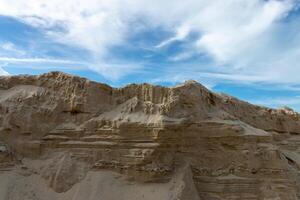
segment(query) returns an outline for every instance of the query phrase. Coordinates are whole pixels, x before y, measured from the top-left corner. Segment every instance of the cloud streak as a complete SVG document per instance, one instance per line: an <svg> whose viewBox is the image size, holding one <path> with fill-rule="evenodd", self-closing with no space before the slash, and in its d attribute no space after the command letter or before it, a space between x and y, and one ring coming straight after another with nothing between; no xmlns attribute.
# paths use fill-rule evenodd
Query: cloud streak
<svg viewBox="0 0 300 200"><path fill-rule="evenodd" d="M33 0L24 1L20 0L0 0L0 15L9 16L40 30L53 41L88 50L91 58L88 62L93 63L89 68L109 78L117 79L125 74L135 73L138 68L142 68L145 66L133 66L132 61L117 59L111 49L130 45L130 39L135 39L143 31L148 30L154 32L162 30L168 33L168 37L162 36L155 41L153 46L145 46L150 49L154 49L154 53L160 54L165 49L179 42L184 43L186 47L178 52L177 56L167 55L168 64L176 70L177 62L183 61L188 62L195 57L204 55L209 58L212 67L216 73L212 74L205 74L206 68L200 63L189 70L191 76L202 70L205 71L200 76L213 77L219 81L228 80L239 82L247 81L256 82L295 84L300 83L298 76L300 69L298 62L300 54L300 36L297 30L299 16L286 20L298 7L297 0L217 0L213 1L205 0L187 0L176 5L173 0L132 0L128 1L124 0L66 0L62 1L58 0L47 1ZM2 61L13 62L41 62L76 64L72 61L55 59L51 60L40 58L11 58L1 57ZM8 45L3 47L8 51L13 50L12 46ZM283 41L283 35L289 35L287 39ZM170 73L165 69L163 76ZM126 71L122 65L128 67Z"/></svg>
<svg viewBox="0 0 300 200"><path fill-rule="evenodd" d="M0 57L0 62L17 63L47 63L64 64L79 64L83 65L87 64L87 63L75 61L69 60L58 59L44 58L25 58L7 57Z"/></svg>
<svg viewBox="0 0 300 200"><path fill-rule="evenodd" d="M9 76L10 74L1 67L0 68L0 76Z"/></svg>
<svg viewBox="0 0 300 200"><path fill-rule="evenodd" d="M284 106L288 106L293 108L297 110L299 113L300 107L300 96L292 96L288 97L280 97L260 99L251 100L251 102L258 105L271 107L275 108L279 108Z"/></svg>

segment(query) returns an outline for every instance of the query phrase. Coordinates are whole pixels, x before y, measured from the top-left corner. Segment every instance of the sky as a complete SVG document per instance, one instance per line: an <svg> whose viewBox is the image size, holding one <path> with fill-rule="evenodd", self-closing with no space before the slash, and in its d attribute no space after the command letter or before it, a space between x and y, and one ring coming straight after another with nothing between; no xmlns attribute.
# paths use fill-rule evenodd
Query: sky
<svg viewBox="0 0 300 200"><path fill-rule="evenodd" d="M129 83L141 83L146 82L158 85L171 86L192 79L197 81L214 91L226 93L252 103L275 108L288 106L300 112L300 0L187 0L183 1L167 0L53 0L0 0L0 75L37 74L53 71L61 71L81 76L117 87L123 86Z"/></svg>

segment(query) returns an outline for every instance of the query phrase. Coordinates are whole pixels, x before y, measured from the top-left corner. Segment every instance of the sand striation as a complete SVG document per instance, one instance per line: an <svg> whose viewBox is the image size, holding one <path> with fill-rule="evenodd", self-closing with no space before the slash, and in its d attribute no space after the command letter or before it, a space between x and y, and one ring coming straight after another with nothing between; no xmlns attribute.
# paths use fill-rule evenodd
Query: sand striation
<svg viewBox="0 0 300 200"><path fill-rule="evenodd" d="M174 87L165 87L146 84L132 84L119 89L78 77L58 72L52 72L36 76L22 76L0 77L0 200L175 200L293 200L300 199L300 115L289 108L273 109L256 106L226 95L213 93L195 81L189 81Z"/></svg>

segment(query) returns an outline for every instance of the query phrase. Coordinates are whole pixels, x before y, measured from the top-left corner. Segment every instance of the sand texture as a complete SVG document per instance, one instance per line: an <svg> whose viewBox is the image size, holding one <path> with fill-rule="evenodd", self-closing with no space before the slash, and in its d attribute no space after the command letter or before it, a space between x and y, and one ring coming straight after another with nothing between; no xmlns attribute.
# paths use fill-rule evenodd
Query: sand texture
<svg viewBox="0 0 300 200"><path fill-rule="evenodd" d="M273 109L256 106L227 95L213 93L195 81L189 81L174 87L165 87L146 84L133 84L120 88L114 88L107 85L59 72L53 72L35 76L18 76L0 77L0 200L293 200L300 199L300 115L289 108Z"/></svg>

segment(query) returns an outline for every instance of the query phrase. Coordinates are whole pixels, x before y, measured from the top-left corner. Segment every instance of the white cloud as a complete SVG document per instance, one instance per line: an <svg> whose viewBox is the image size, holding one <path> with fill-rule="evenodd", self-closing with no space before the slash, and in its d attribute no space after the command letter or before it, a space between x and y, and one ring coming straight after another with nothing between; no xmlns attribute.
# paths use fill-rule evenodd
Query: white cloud
<svg viewBox="0 0 300 200"><path fill-rule="evenodd" d="M0 57L0 62L15 63L48 63L65 64L87 64L85 63L76 61L68 60L59 59L43 58L25 58L7 57Z"/></svg>
<svg viewBox="0 0 300 200"><path fill-rule="evenodd" d="M217 21L209 20L210 24L204 24L204 34L197 42L197 46L212 55L217 61L226 63L229 62L236 62L239 60L238 56L246 56L241 54L241 52L249 50L254 42L258 41L263 34L279 19L284 16L292 8L292 4L288 1L270 1L244 1L244 3L240 3L239 11L232 10L236 7L235 6L225 7L226 13L222 12L213 14L213 18ZM208 15L211 15L217 7L223 9L220 1L219 5L215 5L207 10ZM234 5L234 0L230 2Z"/></svg>
<svg viewBox="0 0 300 200"><path fill-rule="evenodd" d="M271 77L264 76L237 74L229 74L214 72L191 72L182 70L181 72L175 72L177 71L167 74L169 75L158 77L160 78L152 79L151 82L156 83L173 82L177 83L182 82L189 79L193 79L205 85L215 85L219 82L226 82L230 83L237 82L242 82L246 84L249 84L255 82L261 82L265 80L271 79Z"/></svg>
<svg viewBox="0 0 300 200"><path fill-rule="evenodd" d="M24 50L21 49L16 47L13 43L9 42L2 42L4 43L0 43L0 53L6 53L4 54L11 53L15 54L19 56L24 56L26 54Z"/></svg>
<svg viewBox="0 0 300 200"><path fill-rule="evenodd" d="M288 106L293 108L299 111L300 107L300 96L293 96L289 97L275 97L271 98L257 99L250 101L253 103L259 105L271 107L275 108L279 108L284 106Z"/></svg>
<svg viewBox="0 0 300 200"><path fill-rule="evenodd" d="M174 61L173 62L186 60L192 57L192 56L196 56L195 52L190 50L187 50L183 52L169 58L170 61Z"/></svg>
<svg viewBox="0 0 300 200"><path fill-rule="evenodd" d="M9 76L10 74L1 67L0 68L0 76Z"/></svg>
<svg viewBox="0 0 300 200"><path fill-rule="evenodd" d="M111 73L114 79L138 69L135 67L129 67L124 74L125 68L112 64L110 68L107 59L110 55L110 47L118 45L126 45L127 39L139 31L139 21L143 21L146 27L154 31L159 27L172 33L170 38L164 39L156 46L158 50L177 41L185 41L191 32L195 32L199 35L189 48L195 53L182 53L172 59L176 62L198 53L208 55L215 61L215 66L221 66L215 78L237 81L245 80L254 82L261 81L266 77L268 82L300 83L298 76L300 69L298 64L300 41L298 45L290 41L284 45L276 35L277 28L281 22L296 6L296 0L213 0L186 0L179 3L172 0L83 0L53 0L49 1L33 0L0 0L0 15L10 16L30 25L43 30L52 39L59 42L80 47L89 50L95 59L98 63L90 67L101 74ZM293 28L287 24L286 29ZM284 52L277 49L284 49Z"/></svg>
<svg viewBox="0 0 300 200"><path fill-rule="evenodd" d="M286 105L300 105L300 96L295 96L293 97L277 98L273 98L261 100L255 100L253 101L257 104L264 105L277 105L281 106Z"/></svg>
<svg viewBox="0 0 300 200"><path fill-rule="evenodd" d="M134 72L138 72L140 70L140 66L142 66L142 64L136 63L129 63L131 62L124 63L120 62L110 63L104 63L100 61L98 62L93 64L89 64L88 67L93 70L99 73L104 77L107 79L114 81L117 81L120 77L128 75Z"/></svg>
<svg viewBox="0 0 300 200"><path fill-rule="evenodd" d="M178 41L185 39L188 35L190 31L190 27L188 26L183 25L183 26L178 27L178 29L176 29L175 36L172 37L164 41L163 41L154 47L158 48L161 48L170 44L173 42Z"/></svg>

